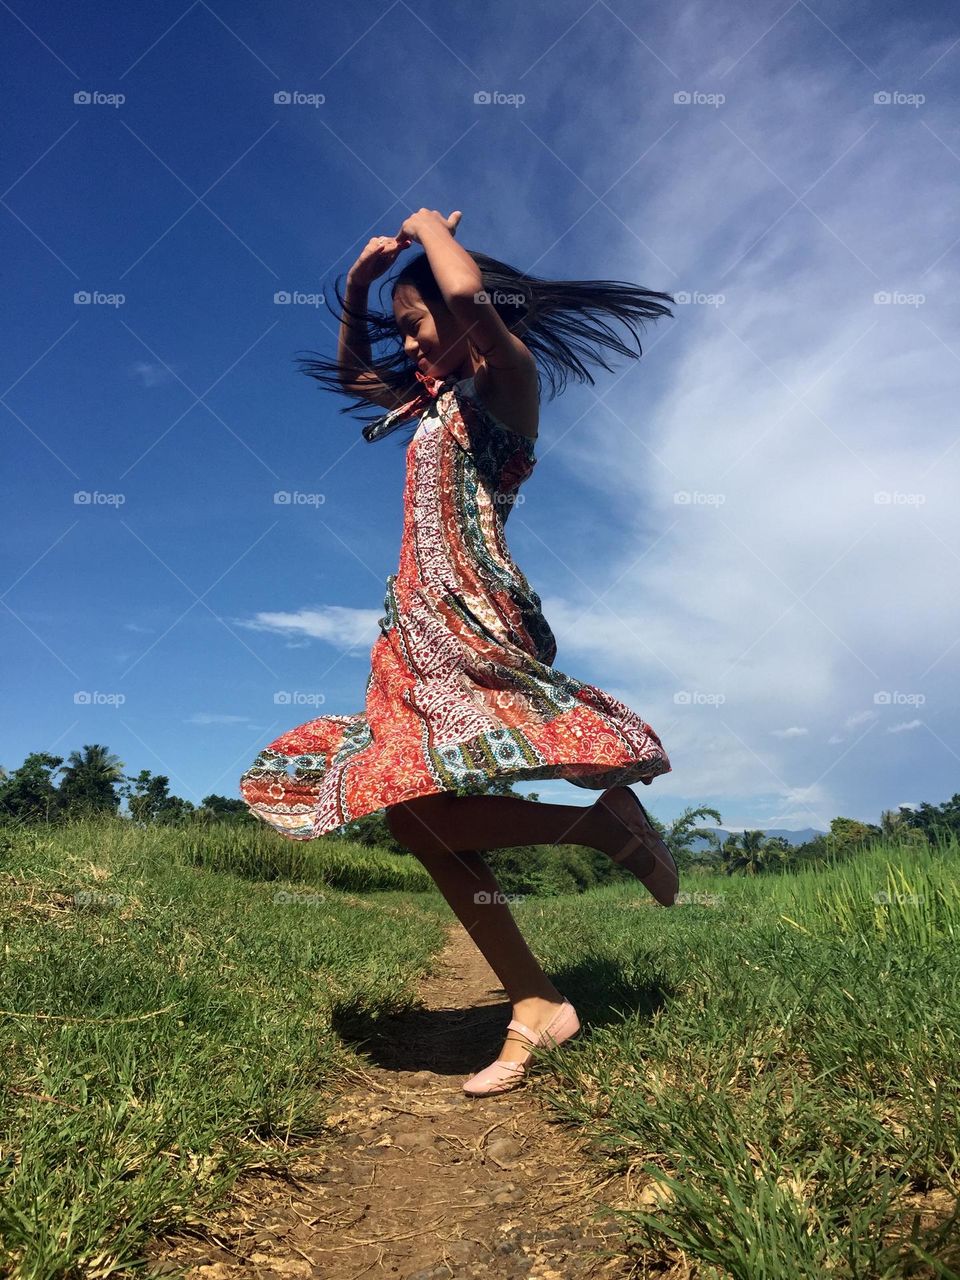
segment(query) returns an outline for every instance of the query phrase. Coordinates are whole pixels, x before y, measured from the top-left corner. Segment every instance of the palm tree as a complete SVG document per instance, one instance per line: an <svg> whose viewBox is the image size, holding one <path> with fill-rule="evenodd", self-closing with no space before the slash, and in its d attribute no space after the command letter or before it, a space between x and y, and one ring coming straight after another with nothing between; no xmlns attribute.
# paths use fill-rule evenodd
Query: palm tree
<svg viewBox="0 0 960 1280"><path fill-rule="evenodd" d="M64 769L59 791L63 807L72 814L99 812L117 813L120 799L114 787L124 780L124 764L104 746L97 744L85 744L82 753L75 751L70 754Z"/></svg>
<svg viewBox="0 0 960 1280"><path fill-rule="evenodd" d="M742 870L745 874L754 875L788 863L792 855L792 850L788 841L782 836L769 837L762 830L751 830L729 838L724 847L727 875Z"/></svg>

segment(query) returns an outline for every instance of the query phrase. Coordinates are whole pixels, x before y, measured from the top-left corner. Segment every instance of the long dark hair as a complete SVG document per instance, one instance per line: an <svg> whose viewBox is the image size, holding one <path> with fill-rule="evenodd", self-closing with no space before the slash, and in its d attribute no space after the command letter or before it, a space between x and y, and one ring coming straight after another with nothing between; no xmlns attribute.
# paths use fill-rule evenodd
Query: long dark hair
<svg viewBox="0 0 960 1280"><path fill-rule="evenodd" d="M643 353L635 325L673 315L667 303L676 303L671 294L647 290L630 283L608 280L551 280L538 278L479 252L466 251L480 270L484 289L505 325L522 338L550 382L550 400L563 391L569 375L579 382L595 383L586 363L595 363L613 373L603 354L607 351L638 359ZM405 263L397 275L381 284L390 283L390 310L378 311L370 307L360 313L348 305L337 280L335 290L341 310L339 314L325 301L335 318L366 319L372 358L366 370L403 398L413 398L423 387L415 376L416 368L406 356L391 304L398 285L413 284L425 301L444 301L425 251ZM351 414L374 403L362 395L347 392L341 383L339 362L314 353L297 358L301 372L315 379L323 387L348 397L352 402L339 410ZM610 319L623 322L636 342L636 350L626 344L609 323ZM378 342L387 344L387 353L378 359L372 353ZM378 418L385 411L377 404Z"/></svg>

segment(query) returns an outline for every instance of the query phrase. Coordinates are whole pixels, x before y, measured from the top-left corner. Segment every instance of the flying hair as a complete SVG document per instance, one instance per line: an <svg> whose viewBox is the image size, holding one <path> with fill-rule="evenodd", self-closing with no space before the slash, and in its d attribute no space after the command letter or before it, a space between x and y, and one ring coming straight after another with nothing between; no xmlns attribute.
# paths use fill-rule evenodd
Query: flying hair
<svg viewBox="0 0 960 1280"><path fill-rule="evenodd" d="M589 365L598 365L610 372L615 372L605 357L611 353L637 360L643 352L637 327L665 316L674 317L668 303L675 303L674 296L617 280L551 280L533 276L485 254L466 249L481 273L483 289L506 326L524 342L536 360L540 376L547 375L551 400L564 391L568 379L595 384ZM412 398L422 390L414 365L407 357L392 308L393 295L401 284L413 284L426 302L444 302L425 251L408 260L396 275L383 281L379 292L389 283L391 308L380 311L371 306L359 311L349 306L337 280L334 287L340 310L336 313L325 296L326 305L337 320L366 321L372 357L365 370L401 398ZM382 417L383 406L344 388L340 361L313 352L295 358L301 371L324 387L352 400L339 411L354 414L372 405ZM612 325L619 321L629 333L631 341L625 341ZM373 354L380 344L385 348L381 357Z"/></svg>

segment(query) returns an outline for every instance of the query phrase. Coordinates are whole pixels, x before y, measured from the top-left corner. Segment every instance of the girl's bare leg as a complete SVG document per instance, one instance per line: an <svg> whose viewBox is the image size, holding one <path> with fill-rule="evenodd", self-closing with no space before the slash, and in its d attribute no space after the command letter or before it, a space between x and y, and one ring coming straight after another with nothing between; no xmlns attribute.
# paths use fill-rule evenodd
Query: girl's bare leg
<svg viewBox="0 0 960 1280"><path fill-rule="evenodd" d="M539 1031L554 1015L563 998L545 973L523 937L493 873L478 851L463 851L456 853L416 853L440 891L499 979L513 1006L513 1016ZM512 1031L499 1057L521 1062L527 1055L526 1042Z"/></svg>
<svg viewBox="0 0 960 1280"><path fill-rule="evenodd" d="M389 807L386 820L397 839L413 852L454 853L469 849L489 849L532 844L580 844L603 851L638 875L647 874L655 863L654 855L630 832L613 809L599 800L588 807L535 802L512 796L461 796L448 792L442 792Z"/></svg>
<svg viewBox="0 0 960 1280"><path fill-rule="evenodd" d="M539 1032L555 1014L563 996L549 980L523 938L497 881L478 850L528 844L572 843L599 849L613 856L639 845L611 810L598 803L583 807L533 802L514 797L482 796L460 797L450 793L441 793L389 807L387 822L394 836L417 856L498 977L513 1006L513 1016ZM528 1042L511 1030L499 1057L509 1061L524 1061L528 1054ZM641 848L630 855L645 874L654 857Z"/></svg>

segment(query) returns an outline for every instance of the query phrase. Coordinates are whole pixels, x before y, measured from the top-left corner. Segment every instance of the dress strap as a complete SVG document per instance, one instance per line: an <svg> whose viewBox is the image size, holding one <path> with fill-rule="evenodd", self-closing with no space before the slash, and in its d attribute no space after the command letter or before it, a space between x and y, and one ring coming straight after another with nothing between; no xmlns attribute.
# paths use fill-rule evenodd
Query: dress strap
<svg viewBox="0 0 960 1280"><path fill-rule="evenodd" d="M426 411L443 390L454 385L458 381L451 376L440 379L416 370L414 375L423 385L423 390L402 404L363 427L362 435L369 443L383 438L404 423Z"/></svg>

